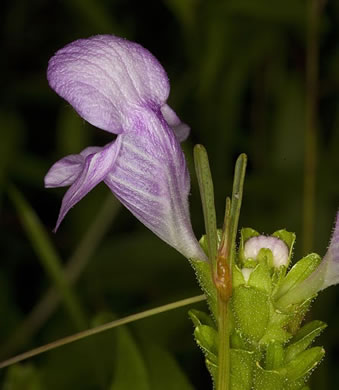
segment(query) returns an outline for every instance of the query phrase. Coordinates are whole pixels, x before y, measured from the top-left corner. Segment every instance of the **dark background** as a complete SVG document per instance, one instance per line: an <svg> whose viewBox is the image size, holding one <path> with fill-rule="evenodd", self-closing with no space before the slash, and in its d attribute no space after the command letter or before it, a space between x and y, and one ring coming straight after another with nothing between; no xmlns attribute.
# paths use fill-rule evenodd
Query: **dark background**
<svg viewBox="0 0 339 390"><path fill-rule="evenodd" d="M80 245L84 246L80 257L88 260L73 288L86 316L87 324L96 324L199 293L193 272L185 259L158 239L115 201L103 184L95 189L70 212L55 236L52 232L64 190L44 190L43 177L52 163L67 154L77 153L86 146L104 144L108 138L107 134L88 125L48 87L45 74L48 60L59 48L76 39L102 33L119 35L138 42L150 50L160 61L169 74L171 85L170 104L193 131L184 145L192 177L190 205L193 225L198 237L203 233L203 220L192 160L192 146L199 142L208 149L214 181L219 225L222 223L224 200L231 190L233 166L238 153L248 153L249 163L240 226L250 226L259 231L269 233L281 228L297 232L295 260L303 256L303 229L305 134L307 23L309 0L160 0L156 1L90 0L15 0L1 2L0 153L1 209L0 324L0 354L4 358L72 333L78 330L61 304L49 315L47 309L41 311L36 324L23 323L27 333L17 329L52 284L44 269L7 191L13 183L38 215L64 264ZM133 366L145 360L146 369L170 373L165 385L170 389L174 373L185 375L196 390L210 387L202 355L194 344L191 325L185 308L130 325L127 331L112 331L32 359L16 369L1 372L0 379L21 390L20 378L24 376L27 389L108 389L119 368L124 349L131 376L134 371ZM316 150L312 152L317 164L312 173L316 179L314 212L314 234L310 250L323 255L327 247L335 214L339 204L339 48L339 1L328 1L320 15L319 42L319 93ZM333 287L319 296L310 316L328 322L329 327L319 341L327 350L326 358L313 376L312 389L334 389L339 387L339 319L337 299L339 288ZM128 362L129 348L119 348L121 338L140 353L140 362ZM160 348L174 366L160 362ZM89 236L83 237L93 224L97 224ZM159 348L155 354L150 344Z"/></svg>

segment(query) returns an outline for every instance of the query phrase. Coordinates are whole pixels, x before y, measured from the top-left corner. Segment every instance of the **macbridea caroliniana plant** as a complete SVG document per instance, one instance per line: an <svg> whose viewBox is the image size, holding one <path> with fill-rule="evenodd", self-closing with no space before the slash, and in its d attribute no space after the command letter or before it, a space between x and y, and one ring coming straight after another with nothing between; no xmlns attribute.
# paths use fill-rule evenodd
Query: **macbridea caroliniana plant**
<svg viewBox="0 0 339 390"><path fill-rule="evenodd" d="M339 213L328 251L323 259L313 252L291 266L295 235L285 230L278 230L270 236L264 236L249 228L242 229L239 246L235 245L247 156L242 155L237 159L232 198L227 198L223 230L217 230L213 194L213 188L206 150L200 145L196 146L194 152L196 170L201 193L206 232L199 243L195 237L190 222L188 199L190 188L190 179L180 143L186 139L190 128L181 122L175 113L166 103L169 93L169 81L163 68L150 52L137 44L111 35L103 35L75 41L57 52L50 60L48 68L48 80L51 87L75 108L80 116L96 127L117 136L104 147L90 146L78 154L66 156L54 164L45 177L45 187L70 186L63 199L56 226L56 230L68 211L102 180L113 193L138 219L163 240L187 257L195 270L200 285L206 296L211 315L197 310L191 310L190 315L195 327L194 335L205 356L206 364L212 378L213 385L219 390L289 390L308 389L306 383L311 373L324 356L324 348L310 345L326 326L323 322L315 320L304 325L303 319L317 293L327 287L339 282Z"/></svg>

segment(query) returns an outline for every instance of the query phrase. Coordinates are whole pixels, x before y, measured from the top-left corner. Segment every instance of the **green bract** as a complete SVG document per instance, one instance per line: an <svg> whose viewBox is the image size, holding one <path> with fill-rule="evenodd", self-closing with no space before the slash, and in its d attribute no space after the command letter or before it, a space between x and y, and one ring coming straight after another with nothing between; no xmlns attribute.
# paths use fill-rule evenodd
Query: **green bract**
<svg viewBox="0 0 339 390"><path fill-rule="evenodd" d="M289 268L283 265L278 268L273 264L273 252L267 248L260 248L256 259L246 259L243 252L246 241L253 237L260 237L259 233L247 227L241 231L240 245L232 269L233 288L230 303L231 312L230 321L231 371L230 386L231 390L307 390L306 383L311 373L324 356L324 348L310 346L327 325L319 320L301 326L313 297L309 297L301 302L296 298L297 304L284 304L284 296L313 272L321 260L317 254L311 254L301 259ZM218 365L218 340L216 296L217 294L210 268L206 262L192 262L201 286L206 294L212 316L210 317L205 313L195 310L189 312L195 327L194 335L197 343L204 353L207 367L215 384L217 379ZM271 236L281 240L287 245L289 255L288 262L290 266L295 234L280 229ZM200 242L204 250L208 255L208 250L204 236Z"/></svg>

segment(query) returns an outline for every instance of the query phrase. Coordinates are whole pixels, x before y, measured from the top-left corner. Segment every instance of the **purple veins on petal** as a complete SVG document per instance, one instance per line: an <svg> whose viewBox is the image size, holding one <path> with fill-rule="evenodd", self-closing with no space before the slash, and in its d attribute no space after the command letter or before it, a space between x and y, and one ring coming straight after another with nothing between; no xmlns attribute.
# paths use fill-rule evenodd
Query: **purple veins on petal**
<svg viewBox="0 0 339 390"><path fill-rule="evenodd" d="M281 299L285 304L290 303L298 303L310 298L314 295L328 287L339 283L339 213L338 211L336 218L335 228L331 239L329 247L324 257L319 265L307 278L284 295Z"/></svg>
<svg viewBox="0 0 339 390"><path fill-rule="evenodd" d="M320 290L324 289L328 287L339 283L339 212L337 212L335 225L332 237L330 243L329 247L322 261L318 267L314 272L320 276L323 281Z"/></svg>
<svg viewBox="0 0 339 390"><path fill-rule="evenodd" d="M98 128L117 134L122 132L128 125L128 114L134 105L143 106L149 104L160 106L167 100L169 92L169 84L167 76L161 65L151 53L138 44L110 35L92 36L88 39L80 39L69 44L54 55L49 62L47 77L51 87L62 97L68 101L83 118Z"/></svg>
<svg viewBox="0 0 339 390"><path fill-rule="evenodd" d="M82 164L77 166L78 174L68 190L64 196L55 229L57 230L61 222L70 209L77 203L91 190L104 179L104 178L112 168L119 152L121 144L120 139L117 139L116 141L109 144L104 147L99 151L95 153L87 155L87 157L79 155L83 160ZM53 176L53 173L58 163L56 163L50 170L46 176L46 177ZM62 159L59 162L66 159Z"/></svg>
<svg viewBox="0 0 339 390"><path fill-rule="evenodd" d="M79 154L65 157L52 166L45 179L46 187L70 186L63 199L56 229L69 210L95 186L103 180L119 200L143 223L166 242L187 257L206 261L206 257L194 235L190 222L188 200L190 181L185 159L179 143L188 137L189 127L181 122L175 113L166 103L169 92L169 83L166 73L160 64L150 52L137 44L115 36L104 35L76 41L59 50L49 62L48 71L48 79L51 87L62 97L69 102L84 119L101 129L117 134L117 140L103 148L89 147Z"/></svg>
<svg viewBox="0 0 339 390"><path fill-rule="evenodd" d="M187 257L192 258L205 259L205 256L197 242L191 226L187 199L190 187L189 176L184 157L177 140L169 128L150 112L146 122L148 126L143 129L143 137L137 137L132 134L120 135L123 139L120 153L113 170L105 177L105 182L120 201L143 223L165 241ZM163 132L157 131L163 125Z"/></svg>

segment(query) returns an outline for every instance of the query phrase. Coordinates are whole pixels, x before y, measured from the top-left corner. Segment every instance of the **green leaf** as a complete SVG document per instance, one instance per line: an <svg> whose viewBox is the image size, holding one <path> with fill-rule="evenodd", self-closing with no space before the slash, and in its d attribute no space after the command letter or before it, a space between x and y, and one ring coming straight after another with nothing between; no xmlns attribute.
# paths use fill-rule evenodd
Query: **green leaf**
<svg viewBox="0 0 339 390"><path fill-rule="evenodd" d="M206 358L212 363L217 364L218 346L218 334L216 330L206 325L200 325L195 329L194 334L197 343L204 353Z"/></svg>
<svg viewBox="0 0 339 390"><path fill-rule="evenodd" d="M231 302L232 309L236 323L241 333L252 341L258 342L262 337L267 329L269 318L270 308L268 295L262 291L252 287L240 286L234 290Z"/></svg>
<svg viewBox="0 0 339 390"><path fill-rule="evenodd" d="M257 362L254 375L254 379L253 390L284 390L284 377L276 371L264 370Z"/></svg>
<svg viewBox="0 0 339 390"><path fill-rule="evenodd" d="M285 363L289 363L292 360L307 348L314 340L328 325L323 322L315 320L303 326L293 338L290 343L290 344L286 349Z"/></svg>
<svg viewBox="0 0 339 390"><path fill-rule="evenodd" d="M282 343L275 341L273 341L268 344L266 352L266 356L265 369L268 370L273 370L280 367L283 364L284 360L284 349Z"/></svg>
<svg viewBox="0 0 339 390"><path fill-rule="evenodd" d="M322 347L314 347L312 348L300 353L298 356L283 367L277 370L285 377L290 381L294 381L299 379L310 373L319 363L324 356L325 352Z"/></svg>
<svg viewBox="0 0 339 390"><path fill-rule="evenodd" d="M4 390L43 390L44 388L42 385L40 374L34 366L30 364L23 365L17 365L11 366L7 372L6 376L5 381L2 388Z"/></svg>
<svg viewBox="0 0 339 390"><path fill-rule="evenodd" d="M206 296L207 302L212 313L215 319L217 317L217 297L216 288L213 281L211 273L211 267L209 263L205 261L201 261L190 259L190 263L194 269L197 277L198 282L200 286L204 292Z"/></svg>
<svg viewBox="0 0 339 390"><path fill-rule="evenodd" d="M314 271L321 261L321 257L317 254L311 253L297 262L288 273L283 281L280 286L274 298L277 300L277 305L280 306L283 304L283 296L304 280Z"/></svg>
<svg viewBox="0 0 339 390"><path fill-rule="evenodd" d="M231 360L230 358L231 366L231 390L251 390L252 382L253 370L255 363L254 353L247 351L235 349L231 349Z"/></svg>
<svg viewBox="0 0 339 390"><path fill-rule="evenodd" d="M287 231L284 229L276 231L271 235L274 237L276 237L280 239L285 242L289 249L289 257L288 264L290 263L293 251L294 244L296 239L296 237L295 233Z"/></svg>
<svg viewBox="0 0 339 390"><path fill-rule="evenodd" d="M206 313L202 311L194 309L190 309L188 313L195 327L197 327L201 325L207 325L213 328L215 328L215 324L212 318Z"/></svg>
<svg viewBox="0 0 339 390"><path fill-rule="evenodd" d="M147 340L143 344L143 350L149 374L150 384L150 389L154 390L158 389L165 390L194 390L193 387L180 367L171 354L166 349Z"/></svg>
<svg viewBox="0 0 339 390"><path fill-rule="evenodd" d="M216 259L218 240L217 232L215 207L214 200L214 191L212 178L210 170L207 152L203 145L195 145L194 150L194 156L195 168L199 186L203 211L208 245L208 252L210 261L214 267Z"/></svg>
<svg viewBox="0 0 339 390"><path fill-rule="evenodd" d="M305 301L300 305L294 307L294 311L288 324L287 328L290 333L294 335L297 333L306 314L310 308L311 304L313 300L313 296L311 298Z"/></svg>
<svg viewBox="0 0 339 390"><path fill-rule="evenodd" d="M248 345L248 343L243 339L241 334L240 333L236 328L232 333L230 337L230 342L231 348L235 349L246 350Z"/></svg>
<svg viewBox="0 0 339 390"><path fill-rule="evenodd" d="M114 361L114 368L113 381L110 387L110 390L151 390L148 373L142 356L139 349L129 331L124 327L122 327L117 330L117 342L116 357Z"/></svg>
<svg viewBox="0 0 339 390"><path fill-rule="evenodd" d="M270 273L270 269L268 265L264 262L260 262L255 268L250 275L248 282L248 285L255 288L259 289L268 294L270 294L272 289L272 281ZM263 251L269 251L272 257L272 253L271 251L264 248L260 250L261 255L263 255Z"/></svg>
<svg viewBox="0 0 339 390"><path fill-rule="evenodd" d="M233 289L237 288L238 286L243 285L245 284L245 280L242 272L236 264L233 265L232 274L232 285Z"/></svg>

